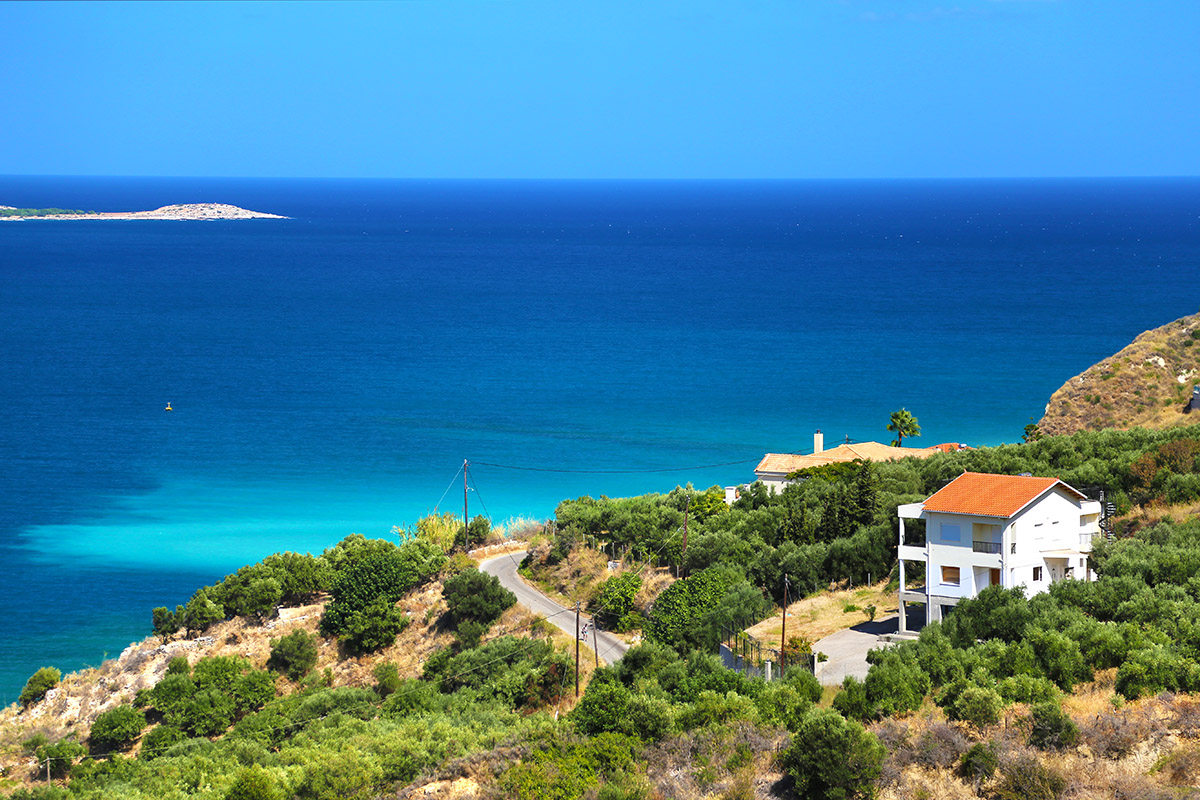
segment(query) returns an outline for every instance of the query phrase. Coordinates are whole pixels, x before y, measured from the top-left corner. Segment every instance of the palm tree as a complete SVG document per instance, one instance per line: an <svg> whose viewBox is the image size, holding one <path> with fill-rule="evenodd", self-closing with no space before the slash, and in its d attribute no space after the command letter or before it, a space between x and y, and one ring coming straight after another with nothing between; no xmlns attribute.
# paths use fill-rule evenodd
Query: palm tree
<svg viewBox="0 0 1200 800"><path fill-rule="evenodd" d="M894 432L898 437L892 444L897 447L902 447L904 436L915 437L920 437L920 427L916 418L904 408L891 414L887 430Z"/></svg>

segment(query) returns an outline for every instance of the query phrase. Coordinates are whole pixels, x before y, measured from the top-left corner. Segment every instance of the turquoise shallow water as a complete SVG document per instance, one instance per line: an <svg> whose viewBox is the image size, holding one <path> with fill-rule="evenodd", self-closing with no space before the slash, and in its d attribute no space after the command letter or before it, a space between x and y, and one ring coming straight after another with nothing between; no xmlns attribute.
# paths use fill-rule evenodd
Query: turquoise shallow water
<svg viewBox="0 0 1200 800"><path fill-rule="evenodd" d="M278 549L317 551L353 531L379 537L435 508L460 512L463 494L454 477L464 458L473 460L472 514L546 516L562 497L664 490L687 480L702 486L746 481L763 451L806 450L817 427L827 438L885 439L887 414L903 404L920 417L925 441L1013 442L1057 385L1146 329L1198 309L1200 182L1194 180L742 183L271 181L152 179L2 178L0 204L116 210L215 200L290 215L293 220L214 223L52 222L0 223L0 606L0 701L13 699L27 675L44 663L74 670L147 634L150 607L183 602L195 587Z"/></svg>

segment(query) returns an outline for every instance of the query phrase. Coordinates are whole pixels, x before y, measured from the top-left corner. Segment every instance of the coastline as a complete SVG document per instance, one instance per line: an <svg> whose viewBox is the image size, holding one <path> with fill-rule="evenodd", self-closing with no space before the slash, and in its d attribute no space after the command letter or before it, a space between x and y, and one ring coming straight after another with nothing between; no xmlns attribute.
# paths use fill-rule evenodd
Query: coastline
<svg viewBox="0 0 1200 800"><path fill-rule="evenodd" d="M196 203L167 205L153 210L129 212L101 212L82 214L57 214L18 216L0 216L0 221L53 220L166 220L170 221L193 220L270 219L291 219L285 216L249 210L228 204L216 203ZM14 207L0 206L0 209L15 210Z"/></svg>

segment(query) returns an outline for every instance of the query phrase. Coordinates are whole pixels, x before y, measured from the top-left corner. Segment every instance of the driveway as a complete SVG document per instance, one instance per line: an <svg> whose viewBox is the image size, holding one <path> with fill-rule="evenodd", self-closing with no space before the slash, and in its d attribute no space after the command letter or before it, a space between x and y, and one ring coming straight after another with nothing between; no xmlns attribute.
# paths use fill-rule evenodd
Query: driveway
<svg viewBox="0 0 1200 800"><path fill-rule="evenodd" d="M525 552L513 552L486 559L480 565L481 570L498 578L503 586L514 593L520 603L533 612L542 615L550 622L571 636L575 636L575 618L574 609L569 609L559 604L525 582L516 571L524 556ZM613 664L623 656L630 646L613 635L597 630L596 641L600 659L607 664ZM581 616L580 628L591 621L591 617ZM584 642L591 647L593 637L589 631Z"/></svg>
<svg viewBox="0 0 1200 800"><path fill-rule="evenodd" d="M822 685L840 685L847 674L863 680L869 669L866 657L868 650L890 645L879 642L879 636L896 632L898 628L898 617L893 615L871 622L865 622L852 628L836 632L820 640L813 645L813 650L828 655L828 661L817 663L815 675Z"/></svg>

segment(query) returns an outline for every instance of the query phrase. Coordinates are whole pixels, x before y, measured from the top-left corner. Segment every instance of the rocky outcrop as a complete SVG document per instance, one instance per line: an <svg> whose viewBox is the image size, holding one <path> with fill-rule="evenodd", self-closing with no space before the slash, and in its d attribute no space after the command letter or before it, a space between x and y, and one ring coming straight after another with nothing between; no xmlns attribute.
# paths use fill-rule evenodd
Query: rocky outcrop
<svg viewBox="0 0 1200 800"><path fill-rule="evenodd" d="M1182 318L1141 334L1129 345L1069 380L1052 395L1038 426L1043 434L1056 435L1108 428L1163 428L1200 422L1200 414L1187 411L1194 384L1200 384L1200 313Z"/></svg>
<svg viewBox="0 0 1200 800"><path fill-rule="evenodd" d="M216 203L171 204L150 211L47 214L23 216L5 216L0 218L4 220L24 220L43 219L66 220L223 220L246 219L289 219L285 216L253 211L228 204ZM0 209L12 209L12 207L0 206Z"/></svg>

